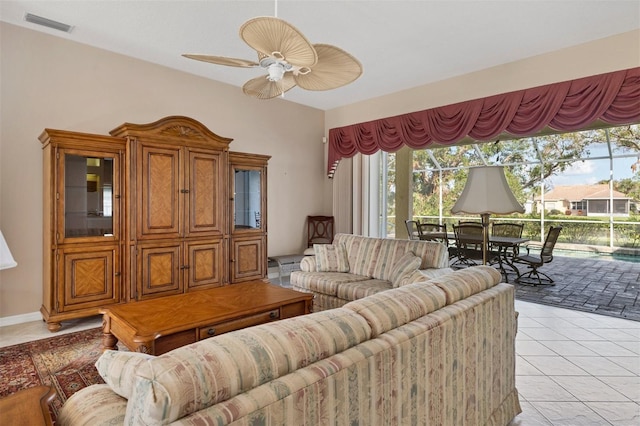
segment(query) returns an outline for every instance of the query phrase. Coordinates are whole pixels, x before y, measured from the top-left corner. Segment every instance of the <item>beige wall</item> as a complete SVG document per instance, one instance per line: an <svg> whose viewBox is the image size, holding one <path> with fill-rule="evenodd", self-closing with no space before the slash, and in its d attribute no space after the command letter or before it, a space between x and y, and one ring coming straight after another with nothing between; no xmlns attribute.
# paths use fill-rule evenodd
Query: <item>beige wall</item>
<svg viewBox="0 0 640 426"><path fill-rule="evenodd" d="M268 255L278 255L300 252L305 246L305 222L307 214L331 214L332 197L330 181L326 178L323 136L324 112L282 100L261 101L245 96L238 88L1 22L0 27L0 109L0 225L19 267L0 271L0 319L38 311L42 302L42 146L37 138L45 127L101 134L105 134L124 122L147 123L169 115L184 115L196 119L221 136L233 138L231 150L271 155L268 174Z"/></svg>

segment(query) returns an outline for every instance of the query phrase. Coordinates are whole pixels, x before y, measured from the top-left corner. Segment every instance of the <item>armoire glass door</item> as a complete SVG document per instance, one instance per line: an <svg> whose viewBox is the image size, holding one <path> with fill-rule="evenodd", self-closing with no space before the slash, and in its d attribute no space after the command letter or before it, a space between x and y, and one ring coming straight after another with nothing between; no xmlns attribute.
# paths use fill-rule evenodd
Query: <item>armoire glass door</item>
<svg viewBox="0 0 640 426"><path fill-rule="evenodd" d="M63 206L63 220L64 238L101 237L114 237L114 212L118 210L115 201L114 186L117 182L116 176L117 164L117 157L113 157L64 152L61 158L64 162L63 167L64 173L62 194Z"/></svg>

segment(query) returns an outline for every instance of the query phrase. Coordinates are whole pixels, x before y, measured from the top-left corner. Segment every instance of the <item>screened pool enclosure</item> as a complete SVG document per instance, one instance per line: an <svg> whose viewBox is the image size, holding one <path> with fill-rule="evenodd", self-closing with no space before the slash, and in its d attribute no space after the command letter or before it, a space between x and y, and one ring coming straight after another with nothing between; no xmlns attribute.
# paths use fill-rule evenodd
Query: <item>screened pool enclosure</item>
<svg viewBox="0 0 640 426"><path fill-rule="evenodd" d="M490 142L475 142L422 150L401 149L395 153L378 152L379 159L372 162L378 164L378 185L371 185L371 198L375 198L380 208L378 231L381 235L403 237L404 221L408 219L452 225L461 220L480 219L451 214L451 208L463 189L470 167L486 165L503 165L511 189L518 200L525 208L525 213L506 216L491 216L492 222L517 221L525 224L524 235L532 241L542 241L549 226L564 226L559 242L574 249L611 252L620 251L635 252L640 246L640 125L624 126ZM398 205L397 200L408 200L408 210L402 205Z"/></svg>

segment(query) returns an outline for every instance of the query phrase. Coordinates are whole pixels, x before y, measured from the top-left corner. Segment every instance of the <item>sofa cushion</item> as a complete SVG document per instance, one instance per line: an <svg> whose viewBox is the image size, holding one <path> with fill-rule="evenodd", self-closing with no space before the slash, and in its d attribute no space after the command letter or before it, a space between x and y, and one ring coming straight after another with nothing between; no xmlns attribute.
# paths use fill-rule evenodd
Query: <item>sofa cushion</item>
<svg viewBox="0 0 640 426"><path fill-rule="evenodd" d="M394 263L389 274L389 281L391 281L393 287L395 288L399 287L402 279L405 275L409 275L418 270L422 260L418 257L412 252L407 252L397 260Z"/></svg>
<svg viewBox="0 0 640 426"><path fill-rule="evenodd" d="M370 280L370 277L366 276L357 275L349 273L325 272L313 272L295 271L291 273L290 281L294 286L305 289L309 291L335 296L339 287L345 283L349 283Z"/></svg>
<svg viewBox="0 0 640 426"><path fill-rule="evenodd" d="M394 239L383 239L380 245L379 254L374 266L371 276L374 278L387 280L391 281L391 272L394 266L406 253L410 252L421 259L421 263L417 269L423 269L435 267L444 267L448 266L448 253L446 247L441 243L429 241L418 241ZM445 263L442 262L442 258L445 253Z"/></svg>
<svg viewBox="0 0 640 426"><path fill-rule="evenodd" d="M149 369L138 374L132 397L129 402L125 424L165 424L207 407L351 347L370 338L371 330L364 318L348 309L338 308L240 330L222 335L179 348L148 361Z"/></svg>
<svg viewBox="0 0 640 426"><path fill-rule="evenodd" d="M334 244L343 243L347 250L349 266L349 272L353 274L374 277L373 271L377 260L379 256L380 247L384 239L367 237L350 234L337 234L334 239Z"/></svg>
<svg viewBox="0 0 640 426"><path fill-rule="evenodd" d="M136 372L146 367L146 361L155 357L154 356L138 352L120 351L106 350L98 359L95 365L98 372L103 379L111 388L117 394L125 398L130 398L132 391Z"/></svg>
<svg viewBox="0 0 640 426"><path fill-rule="evenodd" d="M447 246L443 243L431 241L405 240L400 240L402 245L405 245L405 251L412 251L417 256L421 258L422 262L419 269L440 268L445 268L449 266L449 254Z"/></svg>
<svg viewBox="0 0 640 426"><path fill-rule="evenodd" d="M343 307L346 309L350 309L364 317L371 328L374 337L419 318L446 305L446 296L442 290L429 282L423 282L408 285L375 294L365 298L350 302Z"/></svg>
<svg viewBox="0 0 640 426"><path fill-rule="evenodd" d="M409 274L402 277L398 286L402 286L414 283L427 281L434 278L453 273L455 271L450 268L431 268L427 269L419 269Z"/></svg>
<svg viewBox="0 0 640 426"><path fill-rule="evenodd" d="M316 265L316 270L319 272L349 272L349 266L346 249L344 244L339 243L337 244L314 244L314 248Z"/></svg>
<svg viewBox="0 0 640 426"><path fill-rule="evenodd" d="M343 283L337 287L336 296L341 299L348 301L357 300L379 292L388 290L392 288L390 281L371 279L366 279L368 280L347 283Z"/></svg>
<svg viewBox="0 0 640 426"><path fill-rule="evenodd" d="M429 282L439 287L445 292L447 305L454 303L459 300L463 299L500 283L502 277L500 272L496 269L490 266L481 265L458 270L451 274L431 279Z"/></svg>

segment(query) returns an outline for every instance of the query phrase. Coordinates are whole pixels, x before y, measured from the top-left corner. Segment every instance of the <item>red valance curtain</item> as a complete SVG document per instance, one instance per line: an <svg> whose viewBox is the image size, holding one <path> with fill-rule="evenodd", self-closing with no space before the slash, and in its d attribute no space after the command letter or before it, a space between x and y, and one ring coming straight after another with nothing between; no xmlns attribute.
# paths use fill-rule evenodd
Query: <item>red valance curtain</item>
<svg viewBox="0 0 640 426"><path fill-rule="evenodd" d="M340 159L353 157L356 153L373 154L379 150L394 152L406 145L414 149L426 148L435 143L448 145L453 144L467 136L480 141L491 140L505 131L515 137L525 137L535 134L547 126L560 131L578 131L598 120L615 125L640 123L640 67L570 81L562 82L406 114L342 127L329 130L328 176L332 178Z"/></svg>

